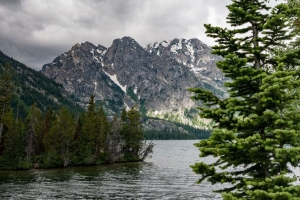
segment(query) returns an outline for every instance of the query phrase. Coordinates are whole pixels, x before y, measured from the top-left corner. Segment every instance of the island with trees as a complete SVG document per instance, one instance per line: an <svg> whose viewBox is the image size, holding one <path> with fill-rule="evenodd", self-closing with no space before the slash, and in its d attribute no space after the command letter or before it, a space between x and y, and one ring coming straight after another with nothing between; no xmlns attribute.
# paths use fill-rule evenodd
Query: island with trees
<svg viewBox="0 0 300 200"><path fill-rule="evenodd" d="M2 70L0 82L0 170L10 170L40 168L53 168L73 166L84 166L123 162L135 162L144 160L148 154L152 152L153 143L146 144L142 129L141 116L136 106L128 110L124 109L120 115L115 115L110 121L107 117L101 105L96 107L93 93L91 96L87 110L75 117L67 108L63 107L57 112L50 108L44 114L34 103L30 108L27 117L23 120L18 114L14 114L13 110L10 105L14 94L14 87L12 79L13 72L10 65L6 64Z"/></svg>

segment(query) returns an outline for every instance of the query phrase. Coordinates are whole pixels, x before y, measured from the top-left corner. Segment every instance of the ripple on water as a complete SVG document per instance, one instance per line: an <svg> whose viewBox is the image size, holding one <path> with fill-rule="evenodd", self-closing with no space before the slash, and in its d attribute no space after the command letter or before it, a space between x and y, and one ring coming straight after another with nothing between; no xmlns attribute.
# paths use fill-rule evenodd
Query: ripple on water
<svg viewBox="0 0 300 200"><path fill-rule="evenodd" d="M220 196L212 192L212 185L203 183L198 185L196 183L198 176L194 174L189 166L199 160L198 156L199 152L192 144L198 141L154 141L155 144L153 157L149 158L143 163L134 163L107 165L103 166L45 170L33 170L18 172L0 172L0 199L198 199L202 200L211 199L219 199Z"/></svg>

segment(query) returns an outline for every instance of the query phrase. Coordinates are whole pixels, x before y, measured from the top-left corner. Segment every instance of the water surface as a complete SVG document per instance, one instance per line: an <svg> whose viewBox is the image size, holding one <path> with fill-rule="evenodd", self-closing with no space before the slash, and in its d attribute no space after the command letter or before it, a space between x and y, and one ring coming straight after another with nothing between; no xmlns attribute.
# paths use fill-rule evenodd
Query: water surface
<svg viewBox="0 0 300 200"><path fill-rule="evenodd" d="M133 163L106 165L100 166L57 169L18 171L0 172L0 199L197 199L201 200L212 199L218 199L220 196L212 192L213 187L208 183L196 184L198 175L194 174L189 166L199 160L199 150L192 145L198 140L167 140L165 141L154 141L155 145L153 154L151 158L147 158L145 162L141 163Z"/></svg>

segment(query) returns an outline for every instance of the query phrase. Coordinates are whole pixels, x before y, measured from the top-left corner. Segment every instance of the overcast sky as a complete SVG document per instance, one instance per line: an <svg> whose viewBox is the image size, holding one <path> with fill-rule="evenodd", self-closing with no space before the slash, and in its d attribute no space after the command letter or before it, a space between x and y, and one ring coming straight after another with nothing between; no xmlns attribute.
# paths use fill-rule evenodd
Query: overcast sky
<svg viewBox="0 0 300 200"><path fill-rule="evenodd" d="M59 55L71 49L74 44L89 41L96 45L100 44L106 47L110 46L114 39L121 38L125 36L129 36L136 40L140 45L145 46L150 43L159 42L176 38L183 38L187 39L198 38L209 45L213 45L213 40L205 36L203 24L208 23L222 27L226 26L225 18L228 13L226 5L230 4L231 0L0 0L0 49L6 54L34 69L40 70L43 65L50 62ZM275 0L271 4L275 5Z"/></svg>

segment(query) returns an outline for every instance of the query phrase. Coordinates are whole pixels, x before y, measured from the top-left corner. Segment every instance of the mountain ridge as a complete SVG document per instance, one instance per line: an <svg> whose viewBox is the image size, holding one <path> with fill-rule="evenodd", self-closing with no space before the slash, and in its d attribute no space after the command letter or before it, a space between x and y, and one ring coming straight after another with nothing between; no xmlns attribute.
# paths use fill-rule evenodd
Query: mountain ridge
<svg viewBox="0 0 300 200"><path fill-rule="evenodd" d="M215 66L216 62L222 58L211 54L211 49L205 44L196 38L188 40L184 39L176 39L168 41L157 42L143 47L130 37L122 37L124 38L114 40L111 46L107 48L101 45L97 46L89 42L74 45L70 50L62 54L56 58L50 63L44 65L41 71L44 75L63 85L66 90L83 108L87 103L90 95L93 93L97 101L101 101L103 105L109 113L113 114L115 111L138 104L143 115L190 124L197 125L195 118L197 118L196 103L190 99L190 94L186 89L192 87L199 87L210 90L221 98L227 93L222 84L227 80L220 71Z"/></svg>

